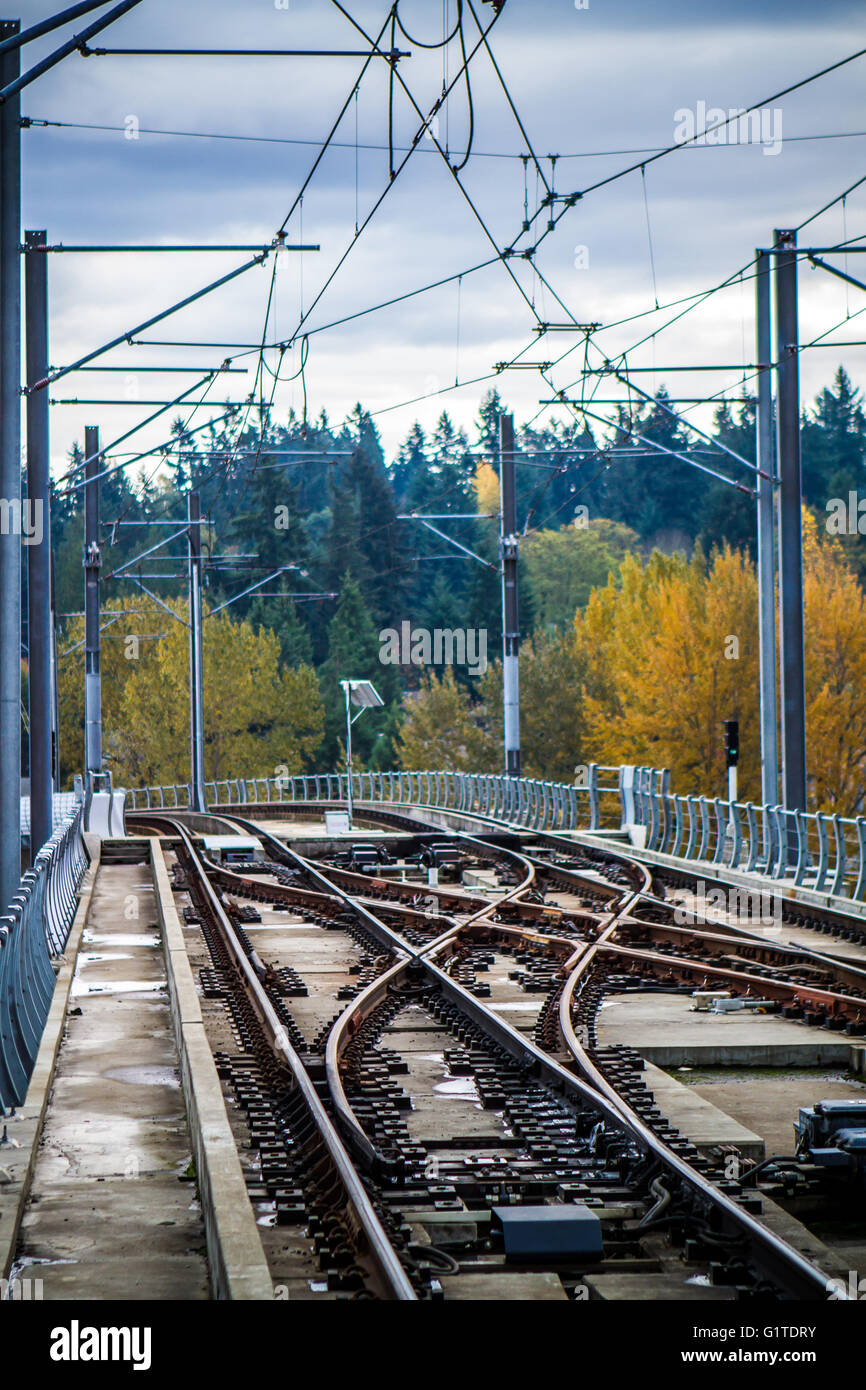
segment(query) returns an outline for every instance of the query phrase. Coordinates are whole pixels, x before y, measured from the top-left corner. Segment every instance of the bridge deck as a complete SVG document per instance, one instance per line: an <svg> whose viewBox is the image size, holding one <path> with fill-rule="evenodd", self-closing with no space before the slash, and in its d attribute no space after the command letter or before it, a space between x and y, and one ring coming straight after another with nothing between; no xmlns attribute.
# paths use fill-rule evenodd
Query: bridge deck
<svg viewBox="0 0 866 1390"><path fill-rule="evenodd" d="M79 946L66 1023L28 1202L23 1216L17 1263L41 1281L47 1299L207 1299L208 1279L203 1223L190 1164L192 1148L180 1081L177 1052L166 991L166 975L150 865L146 863L102 863L98 870L86 926Z"/></svg>

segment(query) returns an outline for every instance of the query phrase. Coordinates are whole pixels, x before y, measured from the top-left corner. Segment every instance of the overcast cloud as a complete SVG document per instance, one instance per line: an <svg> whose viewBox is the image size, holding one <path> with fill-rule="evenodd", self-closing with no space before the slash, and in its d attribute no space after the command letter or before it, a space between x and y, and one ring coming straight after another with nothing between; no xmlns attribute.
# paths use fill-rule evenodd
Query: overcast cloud
<svg viewBox="0 0 866 1390"><path fill-rule="evenodd" d="M24 226L47 228L50 242L270 242L358 72L359 59L74 57L25 90L25 116L113 129L31 128L24 133ZM673 140L678 109L747 107L865 46L862 3L732 0L697 7L686 0L594 0L580 11L571 0L508 0L490 43L545 173L556 153L555 190L579 191ZM712 286L742 266L777 227L797 226L865 172L864 60L859 60L776 102L784 144L776 156L753 144L681 149L645 170L655 269L654 290L642 180L639 171L588 195L565 215L538 253L538 267L579 322L610 323ZM467 270L496 252L431 141L424 138L304 326L311 331L307 381L310 408L340 419L358 399L375 414L387 449L392 452L416 418L430 426L444 407L469 428L485 382L392 410L400 403L487 373L525 348L530 361L554 358L575 341L558 332L533 347L535 316L502 264L327 332L312 331L431 281ZM387 187L387 67L378 61L363 83L357 109L351 108L303 203L289 225L289 239L320 242L319 254L280 257L270 342L288 338L353 239L357 204L362 219ZM243 255L51 257L51 362L66 364L241 263ZM359 48L364 42L329 0L185 0L147 0L95 42L111 46ZM511 244L523 225L525 144L484 51L471 64L475 126L473 154L461 178L498 248ZM720 293L630 357L631 365L753 361L753 282ZM261 338L270 269L257 269L150 332L150 338L250 342ZM866 319L844 326L845 316L866 306L862 291L805 268L801 273L801 339L806 342L841 322L829 340L865 338ZM169 399L186 377L92 372L67 377L52 389L53 398L117 396ZM131 407L56 407L51 414L56 472L86 423L98 423L109 441L138 419ZM866 232L866 184L802 235L821 246ZM443 56L400 40L412 53L399 67L421 110L427 113L442 87ZM863 383L866 349L810 350L801 357L804 399L824 384L840 361ZM103 360L106 366L214 364L222 351L124 346ZM511 371L496 384L521 421L535 415L548 391L534 372ZM738 373L665 376L640 378L687 397L737 384ZM675 310L600 332L598 343L612 356L663 326ZM442 33L442 4L403 0L399 11L416 39L436 40ZM467 131L467 94L461 85L440 117L440 136L462 157ZM522 260L510 265L543 321L566 318ZM420 121L402 92L396 102L396 144L409 146ZM358 0L347 7L370 34L382 27L389 5ZM267 137L270 143L148 134L152 129ZM276 395L277 418L301 402L297 385L285 385ZM580 353L553 374L559 387L577 378ZM246 378L232 376L216 395L242 399ZM145 448L168 434L164 421L135 436ZM42 0L20 7L24 25L49 12ZM28 64L54 47L54 35L27 47ZM536 179L530 165L528 207L536 209ZM125 138L130 116L141 126L138 140ZM446 59L452 75L460 59L453 43ZM487 23L492 7L474 1Z"/></svg>

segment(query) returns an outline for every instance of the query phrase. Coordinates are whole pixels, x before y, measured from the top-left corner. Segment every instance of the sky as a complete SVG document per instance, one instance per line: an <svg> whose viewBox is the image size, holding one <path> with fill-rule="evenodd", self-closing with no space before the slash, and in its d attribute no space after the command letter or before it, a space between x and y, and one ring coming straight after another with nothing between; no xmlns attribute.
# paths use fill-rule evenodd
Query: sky
<svg viewBox="0 0 866 1390"><path fill-rule="evenodd" d="M457 0L400 0L400 59L394 100L395 180L388 168L388 63L374 58L287 228L287 242L319 244L319 252L278 254L266 342L292 341L274 397L275 420L303 409L300 333L308 333L304 378L310 416L324 407L337 422L359 401L372 413L391 457L416 419L431 429L444 409L471 433L481 395L494 383L519 423L569 417L535 369L509 369L488 380L498 362L563 360L549 374L557 389L579 393L585 341L582 332L534 332L538 323L599 323L588 365L624 353L644 390L666 385L677 399L738 391L755 354L753 254L778 228L797 227L866 172L865 56L778 100L775 94L866 46L863 0L726 0L699 6L685 0L507 0L488 40L523 131L484 45L470 59L473 144L458 181L427 134L401 168L425 117L463 62L456 36L445 49L423 49L454 27ZM109 47L262 48L269 57L72 55L24 90L21 111L36 123L23 132L23 227L47 229L49 244L269 244L279 230L361 70L363 58L270 56L276 49L367 49L366 40L330 0L144 0L92 43ZM243 263L243 252L197 254L56 254L49 257L51 364L65 366ZM53 472L63 474L69 447L94 423L109 444L158 408L135 402L168 401L203 374L143 372L142 367L215 367L238 348L123 345L90 365L123 370L71 373L51 387L52 400L112 400L120 404L54 405L51 414ZM866 347L831 346L866 337L863 291L817 269L800 265L800 338L828 342L801 352L801 391L807 404L843 362L857 383L866 385ZM142 335L150 341L255 344L263 340L274 257ZM722 142L679 149L599 188L595 184L672 144L703 111L740 109L763 103L767 144ZM540 279L527 259L500 260L501 248L533 244L521 231L525 208L537 228L541 179L531 153L557 194L580 193L535 253ZM801 231L800 244L825 247L866 233L866 183ZM470 103L461 79L438 114L438 139L458 164L466 154ZM181 415L194 426L207 420L211 402L243 401L254 383L252 372L223 377ZM371 37L380 31L391 9L383 0L346 0L344 8ZM148 449L168 436L174 408L118 448ZM746 274L668 326L688 305L667 306L726 281L744 266ZM69 29L27 45L26 67L51 51ZM25 27L51 12L42 0L19 7ZM685 417L706 428L712 409L683 400ZM866 280L863 256L832 258L832 263ZM467 0L463 35L470 54L480 38ZM670 372L670 367L723 364L719 372ZM493 6L472 0L480 22L490 24ZM594 379L598 400L621 394ZM369 313L384 301L407 295L403 302ZM255 367L250 351L233 365Z"/></svg>

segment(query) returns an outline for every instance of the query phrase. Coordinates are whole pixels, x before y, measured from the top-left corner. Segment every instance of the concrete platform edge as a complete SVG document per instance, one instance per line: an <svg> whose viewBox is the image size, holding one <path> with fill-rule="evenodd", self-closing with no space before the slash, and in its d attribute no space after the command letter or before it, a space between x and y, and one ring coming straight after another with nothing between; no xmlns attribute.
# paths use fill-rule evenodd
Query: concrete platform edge
<svg viewBox="0 0 866 1390"><path fill-rule="evenodd" d="M22 1219L29 1195L57 1060L64 1032L69 997L83 931L87 923L95 881L100 861L101 839L85 832L84 838L89 860L78 894L78 903L56 978L51 1004L24 1103L17 1111L16 1120L24 1127L20 1139L21 1149L11 1151L23 1162L15 1165L16 1171L11 1192L12 1201L8 1207L5 1200L0 1203L0 1277L8 1279L14 1261ZM4 1157L4 1150L0 1148L0 1163ZM9 1189L4 1188L1 1193L4 1199Z"/></svg>
<svg viewBox="0 0 866 1390"><path fill-rule="evenodd" d="M171 1009L203 1214L213 1297L220 1300L273 1300L273 1285L245 1183L218 1076L206 1034L182 930L172 894L166 863L158 838L150 841L157 911L161 923Z"/></svg>

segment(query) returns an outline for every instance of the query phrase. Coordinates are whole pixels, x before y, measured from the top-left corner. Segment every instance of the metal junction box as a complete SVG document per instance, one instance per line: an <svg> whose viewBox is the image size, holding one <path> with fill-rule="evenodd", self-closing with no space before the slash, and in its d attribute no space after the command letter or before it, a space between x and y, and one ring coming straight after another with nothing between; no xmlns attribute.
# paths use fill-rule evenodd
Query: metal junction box
<svg viewBox="0 0 866 1390"><path fill-rule="evenodd" d="M579 1256L583 1258L599 1259L604 1254L600 1220L596 1214L583 1204L553 1204L547 1205L493 1207L492 1212L494 1226L502 1229L506 1258L534 1259Z"/></svg>
<svg viewBox="0 0 866 1390"><path fill-rule="evenodd" d="M826 1168L834 1168L847 1171L851 1176L859 1176L861 1180L866 1176L866 1100L827 1100L800 1109L798 1122L794 1126L797 1143L798 1153L807 1155L812 1162Z"/></svg>
<svg viewBox="0 0 866 1390"><path fill-rule="evenodd" d="M264 852L260 841L256 837L236 835L203 835L202 840L203 848L209 857L219 863L226 864L248 862L252 860L260 861L264 859Z"/></svg>

